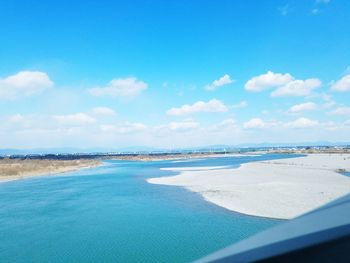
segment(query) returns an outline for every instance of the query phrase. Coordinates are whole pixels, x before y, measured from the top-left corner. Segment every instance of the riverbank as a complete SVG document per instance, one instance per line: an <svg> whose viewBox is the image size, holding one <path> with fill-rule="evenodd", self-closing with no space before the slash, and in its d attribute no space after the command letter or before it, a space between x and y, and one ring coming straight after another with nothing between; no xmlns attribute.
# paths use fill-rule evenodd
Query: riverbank
<svg viewBox="0 0 350 263"><path fill-rule="evenodd" d="M0 159L0 181L7 181L21 179L28 177L35 176L48 175L67 172L73 171L86 168L91 168L96 167L103 164L100 160L85 159L71 160L50 160L14 159Z"/></svg>
<svg viewBox="0 0 350 263"><path fill-rule="evenodd" d="M227 209L245 214L263 217L286 219L291 219L314 209L350 192L350 178L339 173L345 171L350 171L350 154L312 154L302 157L245 163L237 169L215 169L203 167L192 170L188 168L169 169L180 173L175 176L147 179L148 183L181 186L200 194L208 201Z"/></svg>
<svg viewBox="0 0 350 263"><path fill-rule="evenodd" d="M105 156L104 159L115 160L139 161L149 162L150 161L159 161L180 160L184 160L197 159L208 158L231 157L237 157L242 156L240 157L249 156L257 156L257 154L251 153L245 153L247 154L239 153L218 153L212 152L214 153L207 152L209 153L195 153L173 154L166 154L168 153L160 154L149 154L121 155Z"/></svg>

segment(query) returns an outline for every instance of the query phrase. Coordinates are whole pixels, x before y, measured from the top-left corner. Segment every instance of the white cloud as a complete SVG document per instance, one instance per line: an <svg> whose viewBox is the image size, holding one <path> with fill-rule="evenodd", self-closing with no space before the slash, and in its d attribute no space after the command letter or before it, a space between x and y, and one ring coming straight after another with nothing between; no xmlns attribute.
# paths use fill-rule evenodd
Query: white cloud
<svg viewBox="0 0 350 263"><path fill-rule="evenodd" d="M85 129L88 127L92 128L98 124L99 122L109 120L102 117L107 116L112 116L115 114L113 110L105 107L97 107L99 108L94 108L90 111L86 113L82 112L78 113L62 115L33 114L26 115L18 114L7 116L5 120L5 124L12 125L17 127L28 128L35 129L33 128L44 129L62 129L66 130L69 128L73 128L75 129L79 127Z"/></svg>
<svg viewBox="0 0 350 263"><path fill-rule="evenodd" d="M155 126L151 129L150 129L153 134L158 137L170 137L173 135L177 135L177 134L186 132L189 136L189 134L193 134L194 131L199 132L200 125L201 124L191 119L187 119L180 121L176 122L172 122L165 124Z"/></svg>
<svg viewBox="0 0 350 263"><path fill-rule="evenodd" d="M64 122L59 122L52 115L32 114L27 115L15 114L0 116L0 133L4 147L60 147L68 145L74 147L116 147L141 145L159 147L188 147L215 144L228 144L272 142L292 142L326 140L347 141L350 129L350 120L336 122L329 119L325 122L301 118L287 122L268 119L253 118L245 123L237 122L233 119L226 119L220 122L200 124L195 120L187 119L175 122L170 122L159 126L155 125L149 126L139 122L116 123L112 120L96 117L96 122L77 114L63 115L65 119L59 118ZM94 117L91 110L86 115ZM306 128L310 132L305 132Z"/></svg>
<svg viewBox="0 0 350 263"><path fill-rule="evenodd" d="M350 74L350 66L347 66L344 72L344 74Z"/></svg>
<svg viewBox="0 0 350 263"><path fill-rule="evenodd" d="M168 115L172 115L177 116L195 113L200 112L226 112L228 111L228 107L222 102L221 101L216 99L213 99L207 102L199 101L191 105L184 105L179 108L172 108L166 112Z"/></svg>
<svg viewBox="0 0 350 263"><path fill-rule="evenodd" d="M96 107L92 109L92 113L97 116L112 116L116 115L115 111L113 109L106 107Z"/></svg>
<svg viewBox="0 0 350 263"><path fill-rule="evenodd" d="M312 79L300 80L295 80L291 81L284 85L278 88L270 94L274 97L285 96L305 96L310 95L311 92L315 89L321 86L321 82L320 80L315 78L310 78Z"/></svg>
<svg viewBox="0 0 350 263"><path fill-rule="evenodd" d="M283 85L286 84L294 79L289 73L283 74L279 73L275 73L271 71L269 71L265 74L260 75L252 78L246 82L245 87L246 90L249 91L259 92L270 88L275 88Z"/></svg>
<svg viewBox="0 0 350 263"><path fill-rule="evenodd" d="M261 129L272 128L276 127L281 124L281 123L275 120L264 120L260 118L253 118L248 121L243 123L243 128L248 129Z"/></svg>
<svg viewBox="0 0 350 263"><path fill-rule="evenodd" d="M312 78L304 80L296 80L292 75L288 73L284 74L278 73L273 73L271 70L266 73L252 78L246 82L245 87L246 90L249 91L259 92L267 89L276 88L270 95L274 97L283 96L305 96L310 95L311 91L321 86L321 81L316 78Z"/></svg>
<svg viewBox="0 0 350 263"><path fill-rule="evenodd" d="M39 127L48 126L52 124L48 118L41 116L43 115L31 114L25 115L17 113L6 117L2 122L0 118L0 121L3 126L9 128L9 130L14 130L19 129L21 130L31 128L35 128Z"/></svg>
<svg viewBox="0 0 350 263"><path fill-rule="evenodd" d="M317 109L317 105L315 103L311 102L306 102L308 103L297 104L291 107L288 111L288 113L297 114L295 113L300 113L305 111L309 111Z"/></svg>
<svg viewBox="0 0 350 263"><path fill-rule="evenodd" d="M142 91L146 90L148 86L148 84L133 77L128 77L130 78L123 78L115 79L111 80L107 86L105 87L97 87L89 89L90 94L94 96L101 96L124 97L131 97L139 95Z"/></svg>
<svg viewBox="0 0 350 263"><path fill-rule="evenodd" d="M213 81L211 84L205 87L206 90L212 91L222 86L230 84L234 82L234 80L232 80L228 74L225 74L225 75L218 79Z"/></svg>
<svg viewBox="0 0 350 263"><path fill-rule="evenodd" d="M194 129L199 127L199 123L195 122L191 120L186 120L188 121L178 122L171 122L169 125L169 129L175 131L181 131Z"/></svg>
<svg viewBox="0 0 350 263"><path fill-rule="evenodd" d="M53 87L53 83L45 72L35 71L21 71L14 75L9 76L5 78L0 78L0 98L7 99L14 99L20 96L28 96L40 93L49 88Z"/></svg>
<svg viewBox="0 0 350 263"><path fill-rule="evenodd" d="M341 92L350 91L350 74L349 74L347 75L346 75L339 80L332 84L331 87L332 90Z"/></svg>
<svg viewBox="0 0 350 263"><path fill-rule="evenodd" d="M341 123L337 123L333 121L326 121L328 122L320 123L320 125L326 130L331 131L335 132L333 131L338 131L342 129L346 126L346 123L345 122Z"/></svg>
<svg viewBox="0 0 350 263"><path fill-rule="evenodd" d="M314 127L318 125L319 123L318 121L309 119L307 118L302 117L300 118L299 118L294 121L289 122L284 125L287 128L298 129Z"/></svg>
<svg viewBox="0 0 350 263"><path fill-rule="evenodd" d="M96 120L92 117L87 114L83 113L77 113L75 114L63 115L59 115L53 116L54 120L58 122L58 124L72 126L76 126L92 124L96 122Z"/></svg>
<svg viewBox="0 0 350 263"><path fill-rule="evenodd" d="M223 127L232 126L236 126L236 121L233 119L226 119L224 120L218 125Z"/></svg>
<svg viewBox="0 0 350 263"><path fill-rule="evenodd" d="M8 121L12 123L23 123L21 122L25 121L25 119L23 115L19 114L15 114L13 115L8 117Z"/></svg>
<svg viewBox="0 0 350 263"><path fill-rule="evenodd" d="M334 115L350 115L350 107L339 107L334 110L330 112L329 113L329 114Z"/></svg>
<svg viewBox="0 0 350 263"><path fill-rule="evenodd" d="M112 133L125 134L134 133L138 132L143 131L147 128L147 126L141 123L133 123L127 122L127 123L116 125L109 124L101 125L100 124L100 129L104 132Z"/></svg>
<svg viewBox="0 0 350 263"><path fill-rule="evenodd" d="M246 129L254 129L258 128L261 129L266 127L266 124L262 119L258 118L254 118L244 123L243 126Z"/></svg>
<svg viewBox="0 0 350 263"><path fill-rule="evenodd" d="M321 94L321 98L323 99L324 103L323 102L322 107L328 109L326 108L330 108L336 105L336 102L331 98L333 97L327 94Z"/></svg>
<svg viewBox="0 0 350 263"><path fill-rule="evenodd" d="M248 103L246 101L242 101L236 104L231 106L230 108L234 109L239 108L244 108L248 106Z"/></svg>
<svg viewBox="0 0 350 263"><path fill-rule="evenodd" d="M230 130L237 130L238 128L237 122L234 119L230 118L231 119L226 119L219 123L214 125L213 126L211 130L215 131L219 131Z"/></svg>
<svg viewBox="0 0 350 263"><path fill-rule="evenodd" d="M205 126L203 125L201 126L201 130L198 132L202 132L203 136L211 137L212 139L210 140L221 140L227 144L230 140L234 139L241 135L242 135L242 129L241 129L239 124L233 119L231 117L220 122Z"/></svg>

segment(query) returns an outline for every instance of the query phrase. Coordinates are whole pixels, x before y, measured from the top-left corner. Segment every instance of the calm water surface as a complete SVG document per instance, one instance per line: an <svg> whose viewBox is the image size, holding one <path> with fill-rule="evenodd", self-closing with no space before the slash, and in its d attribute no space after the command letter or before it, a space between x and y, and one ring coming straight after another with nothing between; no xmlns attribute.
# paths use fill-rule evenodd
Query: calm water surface
<svg viewBox="0 0 350 263"><path fill-rule="evenodd" d="M349 176L350 178L350 172L345 172L343 173L345 176Z"/></svg>
<svg viewBox="0 0 350 263"><path fill-rule="evenodd" d="M248 216L232 212L204 201L199 195L179 187L148 184L145 179L153 177L168 176L175 173L167 171L159 171L160 167L209 166L229 165L236 168L242 163L259 160L293 157L289 155L273 154L253 157L238 157L212 158L182 162L167 161L153 162L108 161L105 166L56 176L32 178L4 183L0 183L0 262L155 262L188 262L277 224L281 221Z"/></svg>

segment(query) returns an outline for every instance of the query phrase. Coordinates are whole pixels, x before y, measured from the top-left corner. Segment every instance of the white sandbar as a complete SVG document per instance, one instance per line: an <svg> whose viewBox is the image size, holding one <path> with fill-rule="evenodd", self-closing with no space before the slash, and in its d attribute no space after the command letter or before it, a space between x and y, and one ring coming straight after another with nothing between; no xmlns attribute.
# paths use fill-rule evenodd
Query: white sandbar
<svg viewBox="0 0 350 263"><path fill-rule="evenodd" d="M265 217L285 219L293 218L314 209L350 192L350 178L337 172L340 169L350 171L350 154L313 154L303 157L246 163L236 169L230 168L206 167L210 169L198 169L198 167L167 169L179 172L179 174L174 176L148 179L148 183L182 186L192 191L199 193L208 201L230 210L250 215Z"/></svg>

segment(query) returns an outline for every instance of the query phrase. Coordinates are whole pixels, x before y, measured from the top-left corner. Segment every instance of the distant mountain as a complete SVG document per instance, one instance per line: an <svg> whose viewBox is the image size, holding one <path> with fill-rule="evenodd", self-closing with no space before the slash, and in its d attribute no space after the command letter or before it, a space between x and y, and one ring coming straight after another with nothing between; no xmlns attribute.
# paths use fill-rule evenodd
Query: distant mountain
<svg viewBox="0 0 350 263"><path fill-rule="evenodd" d="M60 154L93 153L115 153L122 152L124 153L143 152L166 151L166 149L160 149L152 147L138 146L132 146L134 147L116 148L106 148L100 147L88 148L67 148L69 147L61 148L44 148L22 149L0 149L0 156L17 155L40 154Z"/></svg>
<svg viewBox="0 0 350 263"><path fill-rule="evenodd" d="M130 147L119 148L115 151L124 152L149 152L166 151L170 149L163 148L159 148L143 146L134 146Z"/></svg>
<svg viewBox="0 0 350 263"><path fill-rule="evenodd" d="M321 141L318 141L314 142L305 142L285 143L268 143L268 142L256 144L246 144L236 145L239 147L287 147L306 146L343 146L350 145L350 142L337 142Z"/></svg>
<svg viewBox="0 0 350 263"><path fill-rule="evenodd" d="M267 142L261 143L243 144L229 145L223 144L215 145L211 145L199 147L179 148L182 150L215 150L220 149L224 150L233 149L255 148L281 147L287 147L308 146L345 146L350 145L350 142L334 142L322 141L318 141L316 142L307 142L285 143L271 143Z"/></svg>
<svg viewBox="0 0 350 263"><path fill-rule="evenodd" d="M33 149L0 149L0 155L16 155L35 154L55 154L74 153L79 152L79 150L74 148L37 148Z"/></svg>
<svg viewBox="0 0 350 263"><path fill-rule="evenodd" d="M309 142L287 143L267 143L269 142L254 144L247 144L227 145L223 144L215 145L211 145L199 147L182 147L172 149L166 148L160 148L144 146L134 146L119 148L107 148L103 147L85 148L75 148L71 147L57 148L44 148L22 149L0 149L0 156L15 155L42 154L64 154L87 153L128 153L143 152L141 153L150 152L159 152L182 151L200 151L221 150L225 150L252 148L282 147L310 146L350 146L350 142L338 142L319 141L315 142Z"/></svg>

